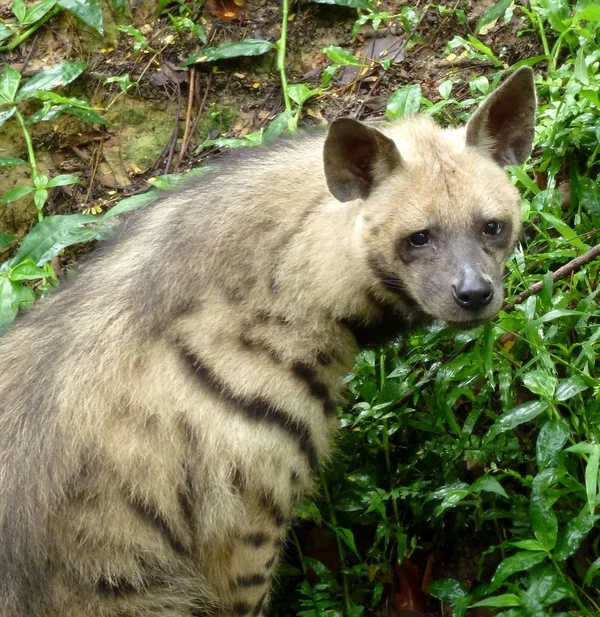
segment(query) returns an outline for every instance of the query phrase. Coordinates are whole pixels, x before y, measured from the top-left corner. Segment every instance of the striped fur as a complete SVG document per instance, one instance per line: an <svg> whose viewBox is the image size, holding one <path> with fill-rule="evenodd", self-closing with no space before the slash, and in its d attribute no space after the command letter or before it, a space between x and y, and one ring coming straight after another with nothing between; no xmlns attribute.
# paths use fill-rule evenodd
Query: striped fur
<svg viewBox="0 0 600 617"><path fill-rule="evenodd" d="M503 265L520 231L519 198L497 161L503 145L489 130L485 106L467 131L442 131L423 118L384 128L387 139L369 129L379 148L393 148L382 159L379 152L343 177L322 162L324 136L294 139L271 150L253 151L244 159L226 158L217 170L123 224L117 239L88 263L74 280L21 318L0 341L0 617L255 617L266 614L269 588L294 506L311 487L314 471L327 461L336 424L335 410L342 400L342 379L361 346L387 339L420 319L433 316L467 326L492 316L502 299L474 316L453 304L449 288L431 288L441 275L448 284L457 266L455 247L469 242L480 251L477 263L499 285ZM404 253L406 237L430 225L454 239L434 260ZM480 218L505 220L509 232L502 242L484 244L478 227ZM366 190L368 195L341 204L328 192L328 181L342 197Z"/></svg>

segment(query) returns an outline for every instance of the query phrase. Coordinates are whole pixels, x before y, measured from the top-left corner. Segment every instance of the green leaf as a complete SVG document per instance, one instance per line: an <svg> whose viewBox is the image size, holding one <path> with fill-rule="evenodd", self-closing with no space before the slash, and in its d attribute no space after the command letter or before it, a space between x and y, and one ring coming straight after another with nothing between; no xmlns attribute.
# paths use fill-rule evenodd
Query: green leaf
<svg viewBox="0 0 600 617"><path fill-rule="evenodd" d="M22 159L14 157L0 157L0 168L7 167L18 166L16 165L26 164L26 162Z"/></svg>
<svg viewBox="0 0 600 617"><path fill-rule="evenodd" d="M584 391L590 387L586 381L580 375L576 375L561 381L560 383L559 383L555 393L555 401L565 401L575 396L581 392Z"/></svg>
<svg viewBox="0 0 600 617"><path fill-rule="evenodd" d="M335 527L333 529L337 536L341 538L344 543L349 547L356 556L360 559L360 555L356 547L354 537L352 532L350 529Z"/></svg>
<svg viewBox="0 0 600 617"><path fill-rule="evenodd" d="M24 0L12 0L11 7L14 14L18 21L22 23L25 17L26 12L27 8Z"/></svg>
<svg viewBox="0 0 600 617"><path fill-rule="evenodd" d="M389 99L386 110L386 116L391 120L395 120L413 115L419 112L421 101L421 89L420 85L409 85L401 88L394 93Z"/></svg>
<svg viewBox="0 0 600 617"><path fill-rule="evenodd" d="M4 42L7 39L12 36L13 32L13 31L2 22L0 22L0 43Z"/></svg>
<svg viewBox="0 0 600 617"><path fill-rule="evenodd" d="M558 455L564 446L569 436L570 432L569 424L564 419L553 417L542 427L538 435L536 446L536 458L539 470L542 471L551 464L554 465L558 462Z"/></svg>
<svg viewBox="0 0 600 617"><path fill-rule="evenodd" d="M257 39L247 39L239 42L224 43L216 47L205 48L191 56L182 63L182 66L187 66L196 63L211 62L216 60L240 57L241 56L249 56L262 55L275 48L275 45L269 41Z"/></svg>
<svg viewBox="0 0 600 617"><path fill-rule="evenodd" d="M498 607L496 608L505 607L520 606L521 602L517 596L513 594L503 594L496 596L490 597L472 604L471 604L469 608L482 607Z"/></svg>
<svg viewBox="0 0 600 617"><path fill-rule="evenodd" d="M520 552L503 560L498 567L492 579L491 584L493 589L498 587L508 578L517 572L528 570L542 561L546 558L546 552L541 552L526 551Z"/></svg>
<svg viewBox="0 0 600 617"><path fill-rule="evenodd" d="M365 60L355 57L353 54L339 46L329 45L331 46L324 47L321 51L326 54L328 58L337 64L345 66L351 65L354 66L365 66Z"/></svg>
<svg viewBox="0 0 600 617"><path fill-rule="evenodd" d="M431 583L428 588L428 593L439 600L453 604L458 600L470 597L467 591L461 583L454 579L441 579Z"/></svg>
<svg viewBox="0 0 600 617"><path fill-rule="evenodd" d="M104 35L102 10L98 0L58 0L58 5L72 12L77 18L97 31L100 35Z"/></svg>
<svg viewBox="0 0 600 617"><path fill-rule="evenodd" d="M114 216L138 209L147 206L158 198L158 191L150 191L150 192L134 195L130 197L122 199L119 203L110 209L102 218L103 221Z"/></svg>
<svg viewBox="0 0 600 617"><path fill-rule="evenodd" d="M35 280L41 278L46 278L49 273L45 270L36 266L32 260L25 260L21 262L11 270L10 275L11 280Z"/></svg>
<svg viewBox="0 0 600 617"><path fill-rule="evenodd" d="M587 252L588 248L580 239L577 233L566 223L554 215L540 210L539 215L547 221L547 223L557 231L571 244L583 252Z"/></svg>
<svg viewBox="0 0 600 617"><path fill-rule="evenodd" d="M588 505L586 505L578 515L567 522L565 527L559 535L553 555L556 560L561 561L573 555L590 532L594 525L594 518L590 513Z"/></svg>
<svg viewBox="0 0 600 617"><path fill-rule="evenodd" d="M34 4L29 7L26 12L24 19L24 23L29 24L33 24L38 21L52 9L56 5L56 0L42 0Z"/></svg>
<svg viewBox="0 0 600 617"><path fill-rule="evenodd" d="M65 186L74 184L81 183L81 179L77 176L69 174L63 174L56 176L49 181L46 186L49 188L61 186Z"/></svg>
<svg viewBox="0 0 600 617"><path fill-rule="evenodd" d="M484 12L477 23L475 31L476 36L480 32L482 28L493 22L503 15L507 8L512 4L513 0L499 0Z"/></svg>
<svg viewBox="0 0 600 617"><path fill-rule="evenodd" d="M4 110L5 111L0 110L0 128L4 123L4 122L10 118L16 111L16 108L17 107L13 106L8 109Z"/></svg>
<svg viewBox="0 0 600 617"><path fill-rule="evenodd" d="M366 0L313 0L313 2L324 4L335 5L352 8L364 10L370 12L375 12L375 7L371 3Z"/></svg>
<svg viewBox="0 0 600 617"><path fill-rule="evenodd" d="M11 203L25 196L34 191L34 187L30 186L18 186L5 193L0 200L0 205Z"/></svg>
<svg viewBox="0 0 600 617"><path fill-rule="evenodd" d="M575 15L576 19L581 21L600 22L600 5L596 4L591 4L586 7L580 12Z"/></svg>
<svg viewBox="0 0 600 617"><path fill-rule="evenodd" d="M19 299L18 290L20 283L11 281L5 276L0 275L0 332L13 321L19 308Z"/></svg>
<svg viewBox="0 0 600 617"><path fill-rule="evenodd" d="M548 408L548 402L539 400L537 401L531 401L518 406L506 412L497 419L483 439L488 442L499 434L512 429L521 424L529 421L535 418Z"/></svg>
<svg viewBox="0 0 600 617"><path fill-rule="evenodd" d="M585 470L585 482L587 498L591 516L593 517L595 510L598 485L598 477L600 466L600 444L594 444Z"/></svg>
<svg viewBox="0 0 600 617"><path fill-rule="evenodd" d="M21 80L21 74L9 65L7 65L0 77L0 103L6 103L13 102Z"/></svg>
<svg viewBox="0 0 600 617"><path fill-rule="evenodd" d="M581 205L585 211L592 215L600 216L600 182L589 178L582 178L577 187L578 198ZM597 92L596 94L596 98L598 98Z"/></svg>
<svg viewBox="0 0 600 617"><path fill-rule="evenodd" d="M549 551L553 549L557 542L558 525L557 518L552 506L555 500L554 496L549 494L549 489L558 479L558 475L555 469L548 468L536 476L533 481L529 512L534 533L544 550Z"/></svg>
<svg viewBox="0 0 600 617"><path fill-rule="evenodd" d="M4 233L0 233L0 249L1 249L13 243L17 240L17 236L11 235L13 234Z"/></svg>
<svg viewBox="0 0 600 617"><path fill-rule="evenodd" d="M34 193L34 203L38 211L41 211L48 198L48 191L45 189L37 189Z"/></svg>
<svg viewBox="0 0 600 617"><path fill-rule="evenodd" d="M28 124L45 121L50 121L55 119L61 115L67 113L78 117L87 122L106 125L108 122L94 110L72 105L61 105L57 106L54 106L49 109L42 108L32 115L28 120Z"/></svg>
<svg viewBox="0 0 600 617"><path fill-rule="evenodd" d="M529 551L540 551L545 549L537 540L528 539L530 540L525 540L510 542L510 545L514 547Z"/></svg>
<svg viewBox="0 0 600 617"><path fill-rule="evenodd" d="M30 231L21 244L15 256L9 261L9 265L13 267L25 260L32 260L36 265L41 266L48 262L64 248L73 244L99 238L102 235L97 228L98 219L92 215L75 214L71 215L57 215L48 217L40 222Z"/></svg>
<svg viewBox="0 0 600 617"><path fill-rule="evenodd" d="M536 370L528 373L523 377L523 384L532 392L547 399L552 399L557 386L557 379L552 375L540 370Z"/></svg>
<svg viewBox="0 0 600 617"><path fill-rule="evenodd" d="M584 585L589 585L592 581L595 575L600 569L600 557L594 561L590 566L586 573L584 580Z"/></svg>
<svg viewBox="0 0 600 617"><path fill-rule="evenodd" d="M472 493L477 493L484 491L495 493L507 499L508 499L508 496L501 484L493 477L488 475L484 475L479 478L471 485L470 489Z"/></svg>
<svg viewBox="0 0 600 617"><path fill-rule="evenodd" d="M267 129L263 132L263 143L268 144L272 143L282 133L288 129L290 120L294 117L294 113L290 111L288 112L284 111L279 114L271 123Z"/></svg>
<svg viewBox="0 0 600 617"><path fill-rule="evenodd" d="M302 107L307 100L316 95L321 93L321 89L311 89L304 84L294 84L287 87L289 96L298 106Z"/></svg>
<svg viewBox="0 0 600 617"><path fill-rule="evenodd" d="M21 88L16 98L17 101L21 101L31 97L40 91L50 90L56 87L68 84L75 80L89 65L85 62L66 62L36 74L25 83Z"/></svg>

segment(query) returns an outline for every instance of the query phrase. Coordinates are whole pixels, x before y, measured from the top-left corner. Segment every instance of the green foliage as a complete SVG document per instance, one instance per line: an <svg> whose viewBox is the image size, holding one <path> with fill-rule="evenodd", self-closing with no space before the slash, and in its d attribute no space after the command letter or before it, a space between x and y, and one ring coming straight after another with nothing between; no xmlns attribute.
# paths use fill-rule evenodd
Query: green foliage
<svg viewBox="0 0 600 617"><path fill-rule="evenodd" d="M262 55L275 48L275 44L268 41L256 39L246 39L240 42L224 43L216 47L206 47L186 59L181 66L186 66L197 63L213 62L217 60L228 59L244 56L249 56Z"/></svg>

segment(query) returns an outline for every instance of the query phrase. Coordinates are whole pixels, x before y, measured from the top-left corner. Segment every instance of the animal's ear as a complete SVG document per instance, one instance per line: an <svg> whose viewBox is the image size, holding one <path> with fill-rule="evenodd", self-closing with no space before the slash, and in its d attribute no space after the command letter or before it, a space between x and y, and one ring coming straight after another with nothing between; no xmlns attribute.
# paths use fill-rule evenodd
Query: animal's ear
<svg viewBox="0 0 600 617"><path fill-rule="evenodd" d="M355 120L345 118L336 120L330 125L323 152L325 174L328 187L333 196L341 202L345 202L360 198L366 198L376 184L380 181L393 169L401 163L401 156L394 142L376 129L365 125Z"/></svg>
<svg viewBox="0 0 600 617"><path fill-rule="evenodd" d="M532 68L522 67L506 80L478 109L467 124L466 141L467 145L481 148L490 154L496 162L502 166L522 164L530 154L534 137L536 97Z"/></svg>

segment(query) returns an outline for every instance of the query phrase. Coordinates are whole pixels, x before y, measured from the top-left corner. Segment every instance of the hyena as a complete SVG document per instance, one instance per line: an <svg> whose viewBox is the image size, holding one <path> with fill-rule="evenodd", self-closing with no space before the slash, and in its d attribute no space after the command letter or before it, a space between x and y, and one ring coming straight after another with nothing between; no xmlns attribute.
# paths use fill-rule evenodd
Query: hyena
<svg viewBox="0 0 600 617"><path fill-rule="evenodd" d="M0 341L0 611L1 617L253 617L266 614L271 581L295 504L311 487L313 473L327 460L345 375L360 347L388 340L423 317L439 318L456 328L470 328L491 318L502 306L502 269L521 232L519 196L502 167L521 164L530 153L534 132L535 94L531 69L517 70L476 112L464 129L443 130L424 117L377 128L347 118L334 121L325 135L298 137L241 159L225 158L219 168L124 223L118 237L83 268L83 273L22 317Z"/></svg>

